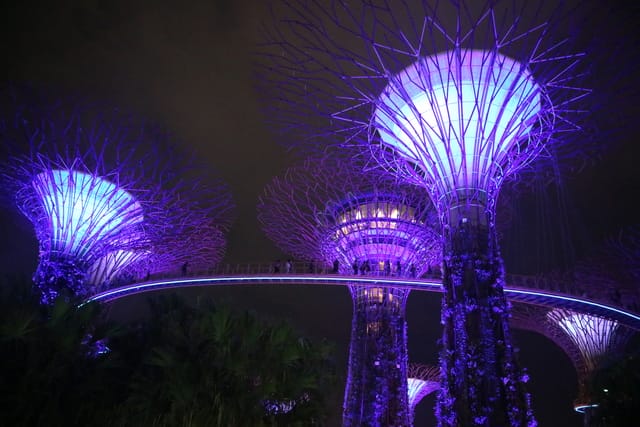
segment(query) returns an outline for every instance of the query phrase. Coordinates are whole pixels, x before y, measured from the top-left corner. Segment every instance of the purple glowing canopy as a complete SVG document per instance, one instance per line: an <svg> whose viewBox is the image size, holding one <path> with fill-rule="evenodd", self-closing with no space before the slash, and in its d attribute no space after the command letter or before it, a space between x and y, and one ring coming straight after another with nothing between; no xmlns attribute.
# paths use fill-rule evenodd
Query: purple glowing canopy
<svg viewBox="0 0 640 427"><path fill-rule="evenodd" d="M60 252L72 257L83 257L95 241L105 241L129 239L135 239L133 230L128 230L143 222L142 208L132 195L103 178L72 170L51 170L37 174L32 181L32 186L43 207L44 220L49 222L50 241L51 245L50 250Z"/></svg>
<svg viewBox="0 0 640 427"><path fill-rule="evenodd" d="M418 276L429 266L438 264L440 252L439 238L433 227L437 228L437 217L426 193L397 183L377 173L363 173L359 165L339 158L334 154L321 158L310 158L300 165L288 169L284 177L275 178L265 189L258 207L258 217L267 235L286 252L296 257L309 260L322 260L328 263L338 260L343 271L350 272L355 261L369 260L376 263L371 268L383 270L386 259L395 267L398 261L404 267L414 264Z"/></svg>
<svg viewBox="0 0 640 427"><path fill-rule="evenodd" d="M425 191L401 185L386 176L366 172L342 152L306 159L303 164L288 169L284 177L275 179L267 186L258 206L259 217L266 233L284 250L297 257L310 260L322 260L329 264L335 262L336 273L393 276L421 275L428 266L437 263L441 252L439 235L435 231L437 217ZM353 314L348 369L343 410L343 426L407 424L410 418L406 377L407 361L405 306L409 290L383 286L350 286L353 303Z"/></svg>
<svg viewBox="0 0 640 427"><path fill-rule="evenodd" d="M308 144L363 147L390 176L425 187L440 216L442 226L443 268L442 346L440 361L442 377L437 414L440 425L535 425L535 421L509 332L508 305L503 293L504 272L495 229L495 206L503 179L527 165L543 151L558 131L577 128L571 121L574 103L588 92L573 84L580 55L567 47L568 27L559 26L556 18L568 15L539 2L513 1L427 1L399 0L395 2L332 2L329 7L318 1L292 1L273 9L276 21L266 39L265 54L265 75L273 90L274 117Z"/></svg>
<svg viewBox="0 0 640 427"><path fill-rule="evenodd" d="M561 4L519 1L451 1L427 2L400 0L394 4L331 2L331 8L319 2L287 2L286 6L274 7L275 24L268 29L262 49L263 81L261 88L269 114L283 130L283 140L292 145L360 146L384 168L408 181L427 187L437 206L445 199L466 198L486 199L481 193L493 196L505 179L538 158L547 157L546 146L557 146L568 140L557 136L580 128L581 101L590 91L580 87L582 53L572 49L572 21L562 22L561 18L580 16L577 10L566 11Z"/></svg>
<svg viewBox="0 0 640 427"><path fill-rule="evenodd" d="M579 382L578 396L574 403L574 409L578 412L584 413L599 405L591 399L588 383L589 377L605 356L614 354L623 349L631 335L631 331L620 325L617 321L590 314L577 312L571 310L558 308L548 311L547 319L562 329L579 350L581 355L580 361L576 364L576 368L582 367L582 370L578 370Z"/></svg>
<svg viewBox="0 0 640 427"><path fill-rule="evenodd" d="M401 157L414 164L424 174L424 178L438 187L437 193L443 195L451 194L460 189L490 189L496 186L494 181L508 173L509 157L515 156L514 147L519 144L517 155L534 156L537 144L543 142L539 137L541 121L552 121L553 117L541 103L542 91L525 66L494 51L472 50L454 50L421 58L415 63L389 78L389 82L375 104L372 124L379 133L381 142L395 150Z"/></svg>
<svg viewBox="0 0 640 427"><path fill-rule="evenodd" d="M609 352L619 348L624 345L628 336L617 321L585 313L581 313L566 309L552 309L547 315L549 320L557 325L563 330L579 349L581 353L587 368L590 371L596 367L600 359Z"/></svg>
<svg viewBox="0 0 640 427"><path fill-rule="evenodd" d="M43 302L49 303L64 289L79 297L107 289L122 282L172 270L177 273L184 262L189 262L192 268L209 268L221 259L224 252L224 232L230 225L233 204L227 186L211 174L210 168L176 151L173 137L162 128L121 111L69 96L56 96L47 91L26 87L7 87L0 91L1 122L3 127L3 147L7 158L0 170L5 196L33 223L39 244L39 263L34 279L42 294Z"/></svg>
<svg viewBox="0 0 640 427"><path fill-rule="evenodd" d="M574 409L578 412L583 412L595 404L589 394L589 379L593 371L604 357L622 350L632 332L616 320L596 315L564 308L554 308L522 303L513 304L511 322L514 327L534 331L547 337L563 350L571 361L576 371L578 378L578 395L574 403Z"/></svg>
<svg viewBox="0 0 640 427"><path fill-rule="evenodd" d="M415 363L410 363L408 371L408 380L409 404L411 413L413 413L418 403L429 394L438 390L440 386L440 370L439 366L434 366Z"/></svg>

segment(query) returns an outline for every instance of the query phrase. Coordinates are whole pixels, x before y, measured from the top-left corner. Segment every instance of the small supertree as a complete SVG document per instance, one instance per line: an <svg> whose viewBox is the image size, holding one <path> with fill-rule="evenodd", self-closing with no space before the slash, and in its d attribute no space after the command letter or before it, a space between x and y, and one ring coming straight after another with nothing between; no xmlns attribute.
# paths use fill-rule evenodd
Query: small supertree
<svg viewBox="0 0 640 427"><path fill-rule="evenodd" d="M162 271L172 262L185 262L193 257L200 263L204 255L211 265L220 260L224 247L223 232L230 223L231 198L227 187L218 180L200 182L189 166L186 156L181 156L171 147L172 137L158 127L116 110L88 104L71 97L52 100L49 94L29 88L8 87L2 93L2 143L8 150L1 172L5 194L33 224L39 245L39 263L33 278L42 295L42 302L49 305L61 292L81 298L114 285L121 280L129 280ZM188 172L195 178L183 179L179 174ZM200 241L196 233L203 233Z"/></svg>
<svg viewBox="0 0 640 427"><path fill-rule="evenodd" d="M409 404L412 420L413 420L415 412L415 408L423 398L435 391L439 390L440 386L440 370L439 366L435 366L415 363L409 363L408 376Z"/></svg>
<svg viewBox="0 0 640 427"><path fill-rule="evenodd" d="M541 334L549 339L565 353L575 368L578 377L579 389L583 388L586 377L589 372L581 351L574 341L557 322L551 320L549 313L554 308L524 303L516 303L512 306L510 322L513 328L532 331Z"/></svg>
<svg viewBox="0 0 640 427"><path fill-rule="evenodd" d="M585 425L590 425L591 413L598 406L597 402L593 402L589 394L588 382L592 373L605 358L623 350L632 333L617 321L586 313L577 312L572 310L558 308L551 310L547 313L547 318L563 330L580 351L582 363L578 369L579 387L578 397L574 403L574 409L585 414Z"/></svg>
<svg viewBox="0 0 640 427"><path fill-rule="evenodd" d="M425 196L418 190L399 185L392 180L375 174L362 174L361 170L345 161L325 157L321 159L310 159L300 166L288 169L284 177L275 179L267 186L258 206L258 215L266 234L287 253L306 260L322 260L333 267L336 274L356 274L404 277L418 277L439 261L439 238L432 228L436 213ZM407 289L376 285L366 286L349 286L353 301L353 313L348 371L344 402L343 426L407 426L410 422L407 388L407 355L405 305L409 293Z"/></svg>
<svg viewBox="0 0 640 427"><path fill-rule="evenodd" d="M264 51L265 88L273 87L274 117L289 133L305 143L365 146L376 162L394 176L426 188L441 217L444 252L441 367L443 373L438 408L438 423L449 426L533 426L535 422L512 345L508 322L508 305L503 293L504 273L495 231L495 206L502 183L562 141L560 131L579 129L571 119L580 99L589 93L577 85L581 55L566 47L575 13L538 2L503 1L390 1L353 3L344 1L299 1L272 8L275 23L267 33ZM558 25L562 17L570 19L564 25Z"/></svg>

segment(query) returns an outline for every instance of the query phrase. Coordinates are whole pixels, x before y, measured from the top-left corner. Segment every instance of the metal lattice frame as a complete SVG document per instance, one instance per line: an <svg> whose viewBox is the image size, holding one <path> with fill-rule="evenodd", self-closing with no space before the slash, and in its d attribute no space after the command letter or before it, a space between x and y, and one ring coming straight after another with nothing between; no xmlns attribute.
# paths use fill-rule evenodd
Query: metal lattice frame
<svg viewBox="0 0 640 427"><path fill-rule="evenodd" d="M553 134L580 128L574 119L578 103L589 91L574 84L582 75L579 69L581 54L566 51L566 35L555 37L559 23L549 19L572 12L548 9L549 5L530 6L517 1L487 2L438 2L434 5L405 0L399 3L382 1L358 6L332 0L330 7L319 1L290 1L273 11L278 24L268 30L264 47L264 91L272 94L269 109L274 121L303 142L326 144L326 134L340 134L334 143L372 146L376 159L391 171L421 185L427 185L437 202L444 198L445 210L453 199L490 197L497 192L503 179L528 164L548 144L560 144ZM444 101L448 108L437 106Z"/></svg>
<svg viewBox="0 0 640 427"><path fill-rule="evenodd" d="M409 404L412 417L415 412L415 407L420 403L423 398L439 389L440 385L440 370L439 366L428 365L415 363L411 363L410 362L408 372Z"/></svg>
<svg viewBox="0 0 640 427"><path fill-rule="evenodd" d="M575 402L575 409L583 411L587 408L591 407L594 403L589 395L588 382L590 375L607 355L612 355L623 350L631 335L631 331L620 324L616 321L597 316L565 309L553 309L546 314L548 319L562 329L580 351L584 369L579 374L579 395Z"/></svg>
<svg viewBox="0 0 640 427"><path fill-rule="evenodd" d="M319 159L310 159L300 166L289 169L283 178L276 178L265 190L258 207L258 215L266 233L284 250L296 257L311 260L320 259L335 267L335 273L407 277L420 275L437 262L440 251L439 239L432 226L436 220L435 211L424 194L376 174L363 174L354 164L329 156ZM405 307L408 290L373 285L368 287L350 286L353 303L353 314L348 375L345 393L343 425L407 425L410 418L407 387L407 357Z"/></svg>
<svg viewBox="0 0 640 427"><path fill-rule="evenodd" d="M390 274L410 276L413 263L416 278L427 271L429 267L439 265L439 239L433 228L437 217L426 193L412 187L396 183L393 179L377 173L362 174L360 165L348 159L341 160L335 152L327 156L309 158L296 167L289 168L283 177L277 177L266 187L258 205L258 219L262 223L264 231L283 251L309 261L322 260L330 264L337 259L339 271L352 273L355 261L365 261L364 256L374 258L377 262L370 266L369 274L384 273L384 261L390 260ZM401 261L401 268L397 269L397 261Z"/></svg>
<svg viewBox="0 0 640 427"><path fill-rule="evenodd" d="M218 180L209 176L185 180L176 178L182 172L198 165L187 161L181 164L171 147L170 135L154 126L117 111L84 104L72 98L54 101L38 96L37 91L26 90L3 93L3 142L10 153L1 170L6 199L14 203L33 224L39 245L39 264L33 280L42 292L42 303L51 303L62 290L82 298L123 282L180 267L184 262L212 265L221 260L224 250L224 232L230 224L232 204L228 187Z"/></svg>
<svg viewBox="0 0 640 427"><path fill-rule="evenodd" d="M544 152L546 145L560 142L554 136L561 131L578 129L571 119L578 101L589 92L574 84L581 55L565 50L566 39L552 34L564 29L551 20L564 14L529 2L473 2L445 1L432 4L408 0L399 2L365 2L360 5L335 0L328 6L316 1L291 1L273 9L277 22L267 36L264 59L266 82L278 91L273 95L274 117L290 132L311 143L320 144L322 138L343 145L367 146L376 162L393 175L427 188L442 218L444 243L443 349L441 353L442 383L437 415L441 425L527 425L535 423L512 348L508 322L508 306L503 294L504 274L495 234L495 201L504 179L528 165Z"/></svg>
<svg viewBox="0 0 640 427"><path fill-rule="evenodd" d="M586 370L586 368L580 350L570 338L557 323L550 321L548 314L552 308L537 305L521 303L515 303L512 307L510 321L515 328L533 331L545 336L563 350L574 366L579 376Z"/></svg>
<svg viewBox="0 0 640 427"><path fill-rule="evenodd" d="M548 338L563 350L574 366L578 379L579 396L584 396L587 385L586 382L589 375L589 369L580 349L569 335L560 327L558 323L551 320L549 315L552 308L529 304L517 303L512 306L511 315L511 323L513 327L536 332Z"/></svg>

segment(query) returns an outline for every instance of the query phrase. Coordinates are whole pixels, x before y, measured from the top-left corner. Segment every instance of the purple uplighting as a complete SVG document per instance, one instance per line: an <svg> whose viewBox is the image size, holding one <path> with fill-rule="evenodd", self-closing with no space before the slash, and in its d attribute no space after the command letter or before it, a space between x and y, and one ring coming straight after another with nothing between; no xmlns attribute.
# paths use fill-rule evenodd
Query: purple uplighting
<svg viewBox="0 0 640 427"><path fill-rule="evenodd" d="M416 405L426 396L440 389L440 368L437 366L432 366L414 363L410 363L408 371L408 379L409 403L411 414L415 412Z"/></svg>
<svg viewBox="0 0 640 427"><path fill-rule="evenodd" d="M224 231L229 227L232 204L227 186L212 177L194 161L183 162L171 146L168 136L151 125L118 111L89 107L73 99L49 100L44 96L37 103L29 104L32 89L23 88L11 99L19 117L6 127L9 159L2 167L3 190L33 225L39 245L39 263L33 279L40 291L42 304L50 304L59 296L85 298L96 293L134 280L179 270L185 263L197 269L220 262L224 251ZM184 180L171 178L187 168L192 178L187 186Z"/></svg>
<svg viewBox="0 0 640 427"><path fill-rule="evenodd" d="M267 187L259 205L259 217L267 234L286 251L296 257L311 260L320 259L333 268L334 274L351 274L364 277L371 276L398 278L422 275L430 266L437 265L440 248L432 226L436 219L435 211L420 193L375 174L361 175L357 164L326 157L321 159L310 159L300 166L289 169L283 178L277 178ZM349 286L353 301L353 313L348 371L343 410L343 426L408 424L410 420L407 384L407 355L405 306L410 290L387 286L358 286L355 282Z"/></svg>
<svg viewBox="0 0 640 427"><path fill-rule="evenodd" d="M150 251L146 250L125 250L120 249L109 252L93 263L88 269L86 278L88 283L94 285L105 283L112 283L130 266L138 264L151 255Z"/></svg>
<svg viewBox="0 0 640 427"><path fill-rule="evenodd" d="M442 380L436 415L441 426L532 426L536 424L508 326L509 306L504 294L504 269L496 234L496 204L503 181L534 162L549 146L560 142L557 133L580 129L575 123L576 103L590 92L575 84L582 54L572 51L568 28L555 19L567 15L558 9L511 2L472 2L444 1L431 4L406 0L390 4L332 2L332 6L294 1L273 10L275 24L269 31L263 57L267 84L276 89L271 97L272 114L286 132L291 132L310 150L318 145L359 148L361 157L370 159L391 176L426 189L440 217L443 257L442 347L440 357Z"/></svg>
<svg viewBox="0 0 640 427"><path fill-rule="evenodd" d="M32 185L44 209L44 217L50 222L52 251L62 252L70 256L80 256L89 251L90 243L123 238L127 233L127 229L143 221L142 209L139 203L128 193L107 180L72 170L52 170L35 175Z"/></svg>
<svg viewBox="0 0 640 427"><path fill-rule="evenodd" d="M579 392L573 408L578 412L586 413L598 406L597 402L593 402L588 390L588 384L589 377L607 355L614 354L622 350L630 337L631 331L621 325L618 321L602 317L561 308L551 309L547 314L548 321L554 324L564 331L564 332L578 349L580 354L579 362L575 363L579 378Z"/></svg>
<svg viewBox="0 0 640 427"><path fill-rule="evenodd" d="M395 75L389 77L389 82L377 101L372 124L379 131L381 142L394 150L407 161L416 165L420 171L418 183L424 185L425 181L433 183L439 196L449 197L461 189L474 189L490 190L507 171L502 170L519 142L522 146L516 151L535 154L535 144L541 141L532 134L533 128L541 119L541 91L528 70L519 63L492 50L454 50L423 58ZM518 159L521 163L527 159Z"/></svg>

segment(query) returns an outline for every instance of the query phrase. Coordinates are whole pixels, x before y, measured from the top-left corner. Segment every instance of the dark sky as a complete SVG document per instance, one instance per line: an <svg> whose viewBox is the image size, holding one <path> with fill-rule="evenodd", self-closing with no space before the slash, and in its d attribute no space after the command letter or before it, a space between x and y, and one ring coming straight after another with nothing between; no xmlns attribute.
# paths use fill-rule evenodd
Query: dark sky
<svg viewBox="0 0 640 427"><path fill-rule="evenodd" d="M76 92L132 110L171 129L185 145L197 151L231 186L237 205L237 219L229 235L226 263L270 261L283 256L261 231L256 218L255 205L264 185L290 163L288 155L264 123L252 87L251 51L259 23L265 17L262 0L128 1L70 0L65 1L4 4L0 10L0 54L3 59L2 80L27 81ZM599 16L608 23L603 38L617 52L605 60L622 63L615 79L597 81L600 95L611 87L606 109L600 113L603 142L616 142L596 165L571 178L566 185L566 211L571 223L571 241L558 244L563 248L570 245L577 258L622 226L635 225L636 219L630 208L639 191L637 137L628 130L639 103L637 83L626 77L637 75L637 39L629 31L640 14L626 6L603 8ZM274 315L283 315L295 321L305 333L336 341L342 368L346 362L351 310L349 293L343 288L276 287L231 289L218 289L207 292L217 298ZM541 427L580 426L580 418L571 411L577 382L568 358L545 338L532 333L515 331L523 365L528 367L532 376L531 391ZM414 292L408 302L410 360L435 364L439 331L439 297ZM524 248L541 247L544 241L533 237L558 235L545 227L542 213L554 193L545 193L545 197L524 195L516 210L531 214L515 224L527 231L509 239L505 255L507 267L546 264L528 259L536 255ZM1 212L0 237L6 242L0 249L0 266L7 272L33 271L38 254L30 224L13 212ZM415 426L435 426L432 413L433 398L420 404ZM130 309L139 305L120 302L113 310L121 316L136 316ZM337 401L334 410L339 415L341 402Z"/></svg>

